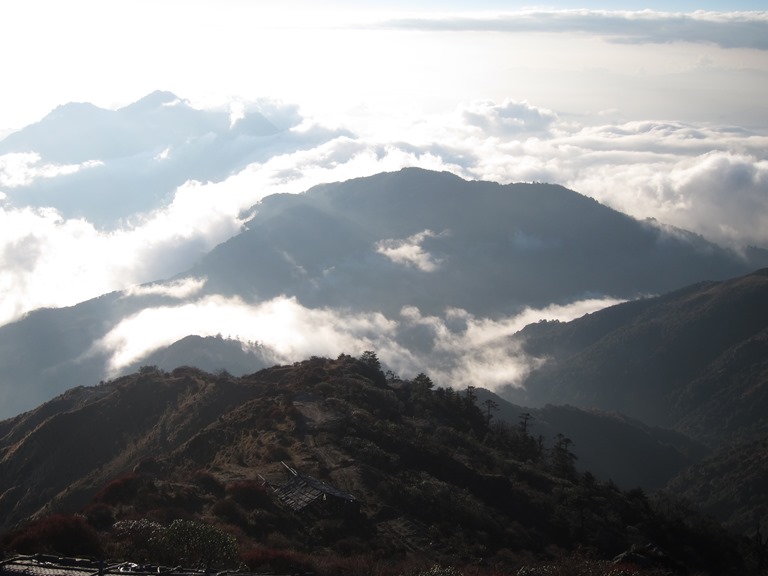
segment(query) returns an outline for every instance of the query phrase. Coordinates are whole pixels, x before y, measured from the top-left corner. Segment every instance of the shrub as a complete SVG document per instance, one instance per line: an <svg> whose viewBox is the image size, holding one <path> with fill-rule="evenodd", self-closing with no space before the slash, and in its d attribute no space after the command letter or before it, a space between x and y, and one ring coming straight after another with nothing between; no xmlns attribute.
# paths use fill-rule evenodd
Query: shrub
<svg viewBox="0 0 768 576"><path fill-rule="evenodd" d="M199 522L184 520L174 520L163 532L162 542L172 563L181 563L209 568L213 566L230 566L236 563L238 555L237 543L234 537L211 525Z"/></svg>
<svg viewBox="0 0 768 576"><path fill-rule="evenodd" d="M154 559L158 554L162 548L162 540L164 528L160 523L144 518L137 520L124 520L116 522L113 526L113 533L116 539L123 542L125 546L125 556L133 558L141 557L149 560Z"/></svg>
<svg viewBox="0 0 768 576"><path fill-rule="evenodd" d="M57 514L33 522L10 534L8 538L7 548L21 554L48 553L54 553L66 556L100 556L102 552L102 546L96 531L89 525L83 516Z"/></svg>
<svg viewBox="0 0 768 576"><path fill-rule="evenodd" d="M129 502L135 498L141 488L147 484L148 480L136 473L129 473L111 481L94 497L94 501L111 504L124 503Z"/></svg>

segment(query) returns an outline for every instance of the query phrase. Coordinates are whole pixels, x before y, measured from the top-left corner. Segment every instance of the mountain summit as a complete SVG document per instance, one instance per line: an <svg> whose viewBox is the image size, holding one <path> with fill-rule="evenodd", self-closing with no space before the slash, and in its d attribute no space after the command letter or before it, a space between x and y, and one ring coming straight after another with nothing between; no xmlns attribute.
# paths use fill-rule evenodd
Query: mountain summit
<svg viewBox="0 0 768 576"><path fill-rule="evenodd" d="M484 315L496 315L526 306L544 306L592 296L627 298L666 292L697 281L723 279L753 270L758 265L687 232L666 230L648 222L640 222L561 186L542 184L509 184L464 180L454 175L413 168L313 188L300 195L271 195L255 207L246 231L214 249L190 273L208 278L211 288L222 293L255 294L262 299L288 293L313 306L339 306L396 313L407 304L426 312L440 312L451 306Z"/></svg>

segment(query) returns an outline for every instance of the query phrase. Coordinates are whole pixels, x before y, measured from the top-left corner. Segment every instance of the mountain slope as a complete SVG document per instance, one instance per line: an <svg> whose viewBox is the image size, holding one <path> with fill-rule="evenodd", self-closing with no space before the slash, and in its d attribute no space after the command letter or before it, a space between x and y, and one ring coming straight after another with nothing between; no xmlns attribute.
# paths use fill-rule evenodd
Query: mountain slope
<svg viewBox="0 0 768 576"><path fill-rule="evenodd" d="M733 540L723 532L700 525L694 515L675 517L637 491L626 493L573 470L565 452L537 449L535 439L514 429L491 425L466 391L430 387L423 379L387 381L374 355L357 359L343 355L334 360L315 358L288 366L277 366L239 379L183 367L169 374L149 368L94 388L80 387L28 413L0 423L0 513L5 531L22 521L0 541L9 549L31 540L23 536L45 532L22 524L30 516L44 523L48 514L80 512L102 541L119 546L112 524L121 520L167 523L180 517L216 524L235 536L251 559L303 554L316 560L332 554L387 563L407 560L473 566L482 572L517 570L520 565L588 548L602 561L652 537L669 561L692 570L717 569L724 574L744 570ZM260 477L277 486L285 482L284 463L359 501L361 514L340 515L322 507L297 515L265 489Z"/></svg>
<svg viewBox="0 0 768 576"><path fill-rule="evenodd" d="M511 396L534 403L558 402L618 411L650 423L673 427L694 437L713 444L740 437L758 437L768 432L764 415L768 409L768 381L766 369L766 335L768 331L768 270L763 270L727 281L698 284L663 296L626 303L594 313L568 323L541 323L529 326L520 333L530 354L546 358L546 362L526 379L526 392L510 391Z"/></svg>
<svg viewBox="0 0 768 576"><path fill-rule="evenodd" d="M678 432L646 425L617 413L580 409L573 406L557 406L549 404L541 408L531 408L515 405L492 392L480 388L476 390L478 405L495 420L519 428L524 425L528 434L548 445L554 445L561 434L571 442L570 449L576 458L574 463L577 470L591 473L601 480L613 482L622 489L640 488L651 493L661 488L671 479L707 456L711 451L703 445Z"/></svg>
<svg viewBox="0 0 768 576"><path fill-rule="evenodd" d="M765 530L768 513L768 443L768 435L756 440L728 445L718 450L701 462L681 472L667 483L665 491L695 503L700 510L724 523L730 529L744 533L755 534Z"/></svg>

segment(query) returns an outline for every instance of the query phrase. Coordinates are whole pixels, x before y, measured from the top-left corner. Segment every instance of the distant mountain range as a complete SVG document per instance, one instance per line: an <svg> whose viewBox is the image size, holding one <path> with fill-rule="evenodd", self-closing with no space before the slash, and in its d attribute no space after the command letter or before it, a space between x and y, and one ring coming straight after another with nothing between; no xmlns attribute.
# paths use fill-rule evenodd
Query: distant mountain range
<svg viewBox="0 0 768 576"><path fill-rule="evenodd" d="M234 119L227 110L199 110L170 92L156 91L129 105L115 110L104 109L89 103L69 103L56 108L38 122L10 134L0 141L0 155L11 153L36 153L42 166L75 167L52 178L38 178L24 184L4 189L8 201L15 206L55 207L65 217L84 217L101 228L112 229L123 220L165 205L171 200L174 189L189 180L205 182L222 180L254 162L264 161L272 155L304 148L329 139L332 135L328 130L316 129L303 133L300 140L288 130L295 119L280 118L271 119L259 111L248 111Z"/></svg>
<svg viewBox="0 0 768 576"><path fill-rule="evenodd" d="M19 321L0 328L0 417L7 417L33 407L73 386L94 384L108 377L109 351L94 345L122 321L140 312L160 307L178 307L212 295L234 296L250 305L281 296L293 297L306 308L344 314L358 312L382 314L386 319L398 319L403 307L416 307L421 315L444 315L447 309L460 309L472 315L494 319L516 314L525 308L570 303L583 298L607 296L624 299L667 292L702 280L715 281L741 275L768 264L766 252L752 249L747 256L718 247L693 234L633 219L563 187L545 184L500 184L467 181L450 174L416 169L405 170L315 187L302 194L269 196L253 208L246 229L202 258L189 272L137 291L110 294L64 309L37 310ZM205 341L188 341L139 359L123 369L129 371L146 361L172 368L171 364L221 363L218 367L244 373L275 363L275 353L265 345L231 364L238 353L233 347L202 352ZM399 346L424 354L436 354L433 333L400 330L392 335ZM657 423L672 424L672 417L641 405L625 412ZM170 296L162 290L187 280L201 283L195 294ZM533 375L530 401L547 402L546 384L538 385ZM528 333L531 354L550 354L533 330ZM652 305L643 299L625 309L634 310ZM627 406L627 402L608 403L612 409ZM556 364L547 364L542 370L553 370Z"/></svg>

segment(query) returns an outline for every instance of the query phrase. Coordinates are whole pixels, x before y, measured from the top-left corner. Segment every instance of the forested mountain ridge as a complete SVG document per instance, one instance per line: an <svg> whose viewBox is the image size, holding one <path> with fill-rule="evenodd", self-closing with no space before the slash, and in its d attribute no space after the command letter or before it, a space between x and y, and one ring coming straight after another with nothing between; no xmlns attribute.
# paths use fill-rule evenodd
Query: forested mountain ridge
<svg viewBox="0 0 768 576"><path fill-rule="evenodd" d="M520 334L529 353L547 360L527 377L524 389L511 389L504 395L522 404L568 403L582 408L621 412L648 423L669 427L711 447L713 451L705 459L670 479L667 489L685 497L735 530L754 532L768 517L766 450L768 401L768 269L761 269L751 274L720 282L701 283L658 297L623 303L566 323L544 322L527 326Z"/></svg>
<svg viewBox="0 0 768 576"><path fill-rule="evenodd" d="M385 375L374 353L366 352L359 358L343 355L336 359L313 358L290 366L277 366L240 378L182 367L168 373L150 367L96 387L78 387L26 414L0 422L0 513L5 531L0 544L7 551L130 555L142 562L174 551L153 549L147 530L159 530L178 519L214 526L235 538L242 560L253 569L314 569L319 574L361 574L375 566L378 574L403 574L415 567L437 564L475 570L472 574L513 573L526 566L529 574L548 574L540 562L590 565L593 574L608 574L614 557L636 546L625 558L643 559L647 566L631 565L634 574L665 569L743 574L756 564L748 543L726 533L668 498L650 499L640 489L625 492L586 473L576 472L566 438L544 446L524 427L497 422L492 411L477 405L474 389L458 390L436 386L425 374L408 381ZM303 513L293 509L270 488L286 484L285 464L326 484L329 502L338 495L359 505L341 515L323 506Z"/></svg>
<svg viewBox="0 0 768 576"><path fill-rule="evenodd" d="M768 268L721 282L700 283L662 296L629 302L590 314L568 323L544 322L528 326L520 333L528 352L548 359L526 379L525 390L518 393L533 405L554 401L617 411L650 423L671 427L713 445L732 439L760 436L768 432L764 415L768 406L768 372L766 338L768 331Z"/></svg>

